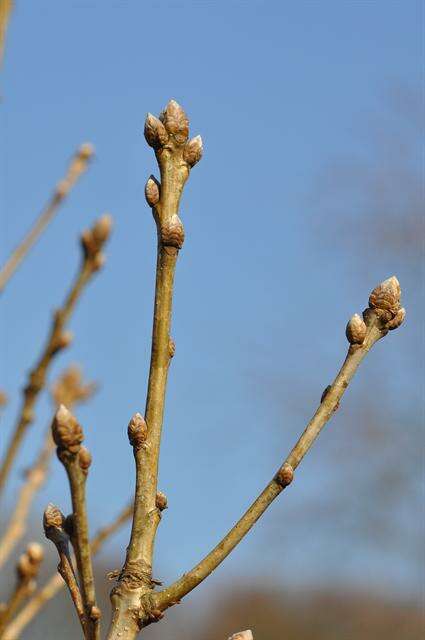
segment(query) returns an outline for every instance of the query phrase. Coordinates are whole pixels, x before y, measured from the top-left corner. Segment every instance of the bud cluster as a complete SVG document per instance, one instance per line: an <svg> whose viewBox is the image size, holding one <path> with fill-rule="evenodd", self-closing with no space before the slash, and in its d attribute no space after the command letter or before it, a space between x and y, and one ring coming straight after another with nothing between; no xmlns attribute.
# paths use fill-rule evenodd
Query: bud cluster
<svg viewBox="0 0 425 640"><path fill-rule="evenodd" d="M369 308L373 310L384 324L385 329L389 330L393 330L399 327L404 320L406 314L405 309L401 307L400 303L401 291L400 285L396 277L392 276L377 286L371 293L369 299ZM368 315L367 310L364 315L365 321L367 321Z"/></svg>
<svg viewBox="0 0 425 640"><path fill-rule="evenodd" d="M109 237L112 229L112 218L109 214L105 214L96 221L92 228L84 231L81 235L81 242L85 258L91 262L94 271L96 271L102 267L105 261L105 258L102 252L102 249Z"/></svg>
<svg viewBox="0 0 425 640"><path fill-rule="evenodd" d="M62 453L67 453L73 455L78 453L84 438L82 429L76 418L72 414L62 403L58 409L54 417L52 424L52 434L54 441L58 448L58 456Z"/></svg>

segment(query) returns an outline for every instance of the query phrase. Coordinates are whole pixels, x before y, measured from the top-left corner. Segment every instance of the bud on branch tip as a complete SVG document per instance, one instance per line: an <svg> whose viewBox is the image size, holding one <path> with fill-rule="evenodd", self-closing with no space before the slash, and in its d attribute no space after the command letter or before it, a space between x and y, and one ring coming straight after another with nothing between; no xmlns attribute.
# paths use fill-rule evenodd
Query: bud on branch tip
<svg viewBox="0 0 425 640"><path fill-rule="evenodd" d="M52 427L52 433L54 441L58 448L59 449L64 450L72 454L77 454L84 439L82 428L76 419L68 409L62 403L58 409L53 420Z"/></svg>

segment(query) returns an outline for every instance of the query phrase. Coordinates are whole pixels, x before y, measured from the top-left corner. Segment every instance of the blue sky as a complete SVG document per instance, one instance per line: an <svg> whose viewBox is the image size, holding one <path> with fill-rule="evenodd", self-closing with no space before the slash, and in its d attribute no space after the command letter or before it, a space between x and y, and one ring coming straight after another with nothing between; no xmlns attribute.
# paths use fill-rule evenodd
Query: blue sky
<svg viewBox="0 0 425 640"><path fill-rule="evenodd" d="M19 405L19 391L46 335L51 310L61 302L78 263L78 233L106 210L116 221L106 269L91 285L71 322L76 344L54 367L52 376L70 362L81 362L89 378L101 381L101 390L92 403L78 410L95 460L88 488L94 528L112 516L133 490L133 460L124 431L130 416L144 407L149 355L155 255L155 228L142 194L145 180L157 167L142 135L145 112L158 113L172 96L188 110L193 134L202 134L205 148L203 161L191 173L180 210L187 236L177 269L173 329L177 349L170 375L161 462L161 485L171 504L161 526L158 542L158 573L168 580L195 563L220 537L265 484L302 429L304 414L295 416L281 399L290 395L287 386L304 380L311 397L303 410L307 417L340 364L346 347L344 329L348 317L365 306L370 288L392 273L392 261L376 259L360 276L354 272L362 260L361 251L345 257L335 237L335 251L326 246L313 223L317 206L312 195L323 170L342 155L369 158L369 141L361 125L372 116L380 122L388 86L423 86L423 5L418 1L317 2L17 2L8 35L4 67L1 78L0 258L4 260L36 216L78 144L87 140L95 145L97 158L2 297L0 377L12 401L2 421L3 436L11 427ZM326 580L324 573L365 586L371 583L414 591L418 581L403 562L392 563L365 548L355 563L322 565L307 530L299 528L293 547L284 527L285 513L317 485L313 451L298 472L298 482L227 563L217 580L264 570L280 580L288 566L303 584ZM370 359L409 363L408 338L399 333L377 347ZM24 448L23 466L29 462L52 410L44 397ZM39 509L50 499L68 507L63 470L55 465L53 481L36 502ZM277 529L288 557L264 549L264 541ZM285 388L272 399L266 382L281 375ZM366 385L373 384L373 364L364 364ZM402 389L410 386L400 374L394 383ZM330 429L317 446L326 447L332 437ZM358 403L362 386L356 379L353 392ZM343 415L334 420L343 428ZM352 412L357 404L347 399Z"/></svg>

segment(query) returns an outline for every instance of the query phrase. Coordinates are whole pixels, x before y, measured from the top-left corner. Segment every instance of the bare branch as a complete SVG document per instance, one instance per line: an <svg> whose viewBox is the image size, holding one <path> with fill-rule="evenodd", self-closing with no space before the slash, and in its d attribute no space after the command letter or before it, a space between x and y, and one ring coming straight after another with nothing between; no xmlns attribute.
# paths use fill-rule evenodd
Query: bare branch
<svg viewBox="0 0 425 640"><path fill-rule="evenodd" d="M53 542L57 549L59 559L58 572L67 586L76 610L83 632L85 638L89 639L88 627L82 598L73 567L69 551L69 538L64 529L65 518L59 509L54 504L49 504L44 513L43 525L46 537Z"/></svg>
<svg viewBox="0 0 425 640"><path fill-rule="evenodd" d="M1 640L18 640L23 631L53 597L54 598L65 585L61 575L53 574L43 587L36 591L29 601L9 624L5 629ZM123 509L115 519L109 524L99 530L93 538L90 544L92 554L95 555L100 551L104 543L129 520L133 512L133 504L131 503Z"/></svg>
<svg viewBox="0 0 425 640"><path fill-rule="evenodd" d="M12 10L14 5L13 0L0 0L0 67L3 60L4 54L6 34L8 24Z"/></svg>
<svg viewBox="0 0 425 640"><path fill-rule="evenodd" d="M38 574L43 557L43 551L41 545L34 543L28 545L24 554L21 555L16 566L17 580L14 590L8 602L0 607L0 638L8 622L25 600L34 592L36 585L35 580Z"/></svg>
<svg viewBox="0 0 425 640"><path fill-rule="evenodd" d="M45 483L49 468L51 458L55 448L51 433L51 429L49 424L41 449L32 465L26 473L26 479L20 490L13 512L10 518L5 532L0 541L0 570L11 553L26 532L28 515L35 495ZM71 406L86 400L93 394L95 387L94 383L83 384L81 372L77 367L71 366L61 375L52 387L52 397L56 407L63 402Z"/></svg>
<svg viewBox="0 0 425 640"><path fill-rule="evenodd" d="M374 289L369 300L369 306L363 314L364 320L354 316L355 331L352 318L347 326L347 335L350 342L347 356L333 383L325 389L319 407L294 447L274 477L237 523L212 551L191 570L170 586L158 593L144 595L144 605L147 610L153 609L161 612L179 601L205 579L229 554L248 532L272 502L293 479L293 473L337 408L344 393L361 362L373 345L389 331L400 325L406 313L400 306L400 287L396 278L392 277Z"/></svg>
<svg viewBox="0 0 425 640"><path fill-rule="evenodd" d="M135 504L131 537L124 566L116 588L111 596L115 612L109 638L133 638L140 624L131 611L137 610L140 596L153 588L152 577L152 559L156 532L160 518L160 510L156 505L158 465L168 369L175 348L170 336L174 275L178 254L184 242L184 232L183 225L178 215L180 198L192 166L202 157L202 142L199 136L188 142L189 124L185 111L172 99L158 119L148 113L145 124L145 137L149 145L154 148L161 175L160 183L152 177L148 179L145 191L147 201L152 210L157 227L158 241L156 283L151 358L145 414L145 419L139 413L133 418L129 428L130 441L133 446L136 468ZM130 432L133 426L138 435L133 437Z"/></svg>
<svg viewBox="0 0 425 640"><path fill-rule="evenodd" d="M90 144L84 143L77 151L72 159L65 177L58 183L49 201L31 229L0 270L0 295L8 282L47 226L55 216L61 203L65 200L71 190L79 178L86 170L89 162L93 155L93 148Z"/></svg>
<svg viewBox="0 0 425 640"><path fill-rule="evenodd" d="M45 385L47 373L55 355L68 346L72 339L72 335L65 328L80 296L85 287L93 275L103 266L104 260L102 248L108 237L111 227L111 216L105 215L96 222L92 229L84 232L82 236L83 259L75 281L63 305L54 315L52 326L48 340L38 361L29 375L28 382L24 390L24 399L18 419L0 468L0 493L2 492L18 451L29 425L34 421L34 407L39 394Z"/></svg>
<svg viewBox="0 0 425 640"><path fill-rule="evenodd" d="M73 546L76 558L87 629L87 639L96 640L100 637L100 611L96 602L94 580L89 539L89 534L85 490L86 480L91 461L91 456L87 449L81 445L84 437L81 427L75 418L64 405L60 405L52 424L52 434L57 447L58 458L63 464L67 472L70 488L73 512L71 517L67 518L66 528Z"/></svg>

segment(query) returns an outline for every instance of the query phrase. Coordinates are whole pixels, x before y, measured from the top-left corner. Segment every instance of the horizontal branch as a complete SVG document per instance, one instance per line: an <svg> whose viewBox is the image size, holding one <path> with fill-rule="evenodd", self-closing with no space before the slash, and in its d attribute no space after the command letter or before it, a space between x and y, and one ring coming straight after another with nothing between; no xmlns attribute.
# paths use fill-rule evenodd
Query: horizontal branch
<svg viewBox="0 0 425 640"><path fill-rule="evenodd" d="M87 169L88 163L93 154L93 147L89 144L82 144L72 159L66 175L57 185L49 201L31 229L19 245L18 245L0 271L0 295L4 289L6 285L23 260L37 240L56 214L60 205L65 199L83 172Z"/></svg>
<svg viewBox="0 0 425 640"><path fill-rule="evenodd" d="M337 408L343 395L360 364L373 345L391 329L397 328L404 319L405 311L399 307L400 289L397 279L393 277L378 286L372 293L369 300L369 308L364 311L364 321L358 316L353 316L347 326L347 335L350 345L347 356L333 383L325 389L319 407L303 433L271 481L236 524L211 552L206 556L191 570L175 582L158 593L148 594L144 597L144 605L147 610L163 611L179 601L214 571L244 537L274 500L293 479L293 473Z"/></svg>

